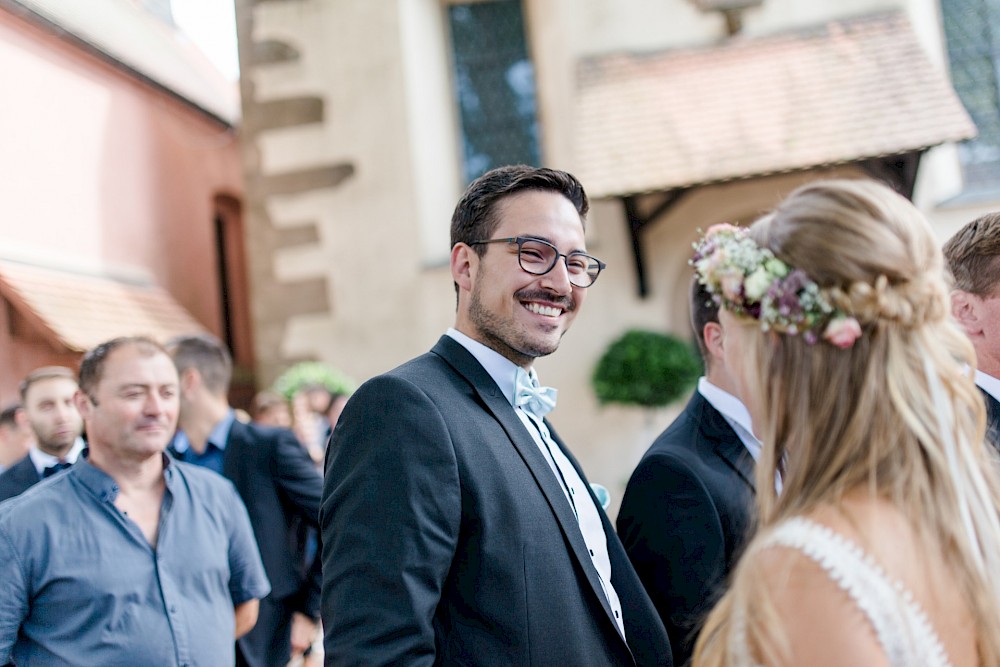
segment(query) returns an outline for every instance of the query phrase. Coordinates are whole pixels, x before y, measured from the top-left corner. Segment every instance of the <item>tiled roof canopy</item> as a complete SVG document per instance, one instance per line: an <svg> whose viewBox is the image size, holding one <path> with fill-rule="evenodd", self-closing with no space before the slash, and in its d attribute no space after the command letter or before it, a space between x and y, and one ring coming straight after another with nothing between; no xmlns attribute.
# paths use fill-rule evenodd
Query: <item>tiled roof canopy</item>
<svg viewBox="0 0 1000 667"><path fill-rule="evenodd" d="M758 39L738 38L715 48L670 51L643 55L612 55L586 60L579 65L576 140L577 174L593 197L611 197L674 189L906 153L974 136L975 128L942 72L928 60L905 17L898 12L835 22L811 29Z"/></svg>
<svg viewBox="0 0 1000 667"><path fill-rule="evenodd" d="M114 337L126 335L146 335L162 342L174 335L203 332L205 328L199 323L163 289L157 286L128 284L107 278L77 274L0 260L0 293L22 317L44 333L52 344L77 352L83 352Z"/></svg>

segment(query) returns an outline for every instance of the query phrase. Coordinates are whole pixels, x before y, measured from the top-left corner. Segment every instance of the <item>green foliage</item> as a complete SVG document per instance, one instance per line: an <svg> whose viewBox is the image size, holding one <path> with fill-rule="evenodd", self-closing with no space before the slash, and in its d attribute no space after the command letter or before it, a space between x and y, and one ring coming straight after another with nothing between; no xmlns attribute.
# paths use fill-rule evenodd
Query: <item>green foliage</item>
<svg viewBox="0 0 1000 667"><path fill-rule="evenodd" d="M691 344L672 335L640 330L630 330L610 345L598 362L592 377L592 384L600 404L618 403L648 407L663 407L683 396L694 384L702 372L701 359Z"/></svg>
<svg viewBox="0 0 1000 667"><path fill-rule="evenodd" d="M295 393L304 387L311 385L319 385L325 387L334 394L350 395L356 387L355 382L349 377L338 370L325 363L317 361L305 361L293 365L276 379L273 385L273 390L283 395L286 399L291 400Z"/></svg>

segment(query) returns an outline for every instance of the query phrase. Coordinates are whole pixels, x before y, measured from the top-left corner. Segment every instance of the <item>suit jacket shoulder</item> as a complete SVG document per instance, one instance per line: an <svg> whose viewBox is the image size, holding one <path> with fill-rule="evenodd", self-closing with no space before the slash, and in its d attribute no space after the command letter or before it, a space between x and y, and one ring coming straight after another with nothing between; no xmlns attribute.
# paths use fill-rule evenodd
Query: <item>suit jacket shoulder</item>
<svg viewBox="0 0 1000 667"><path fill-rule="evenodd" d="M618 532L629 557L660 614L669 635L675 664L684 666L690 658L699 624L715 599L745 539L751 514L753 467L751 455L721 414L696 391L681 414L651 445L629 480L617 520Z"/></svg>
<svg viewBox="0 0 1000 667"><path fill-rule="evenodd" d="M0 475L0 502L21 494L41 479L29 455L25 457Z"/></svg>

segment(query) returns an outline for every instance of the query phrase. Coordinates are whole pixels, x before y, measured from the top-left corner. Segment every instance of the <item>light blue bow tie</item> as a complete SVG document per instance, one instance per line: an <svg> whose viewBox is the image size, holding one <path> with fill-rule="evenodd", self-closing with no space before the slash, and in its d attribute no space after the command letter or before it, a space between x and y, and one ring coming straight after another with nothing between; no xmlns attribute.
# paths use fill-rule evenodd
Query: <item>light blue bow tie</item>
<svg viewBox="0 0 1000 667"><path fill-rule="evenodd" d="M534 369L529 373L518 367L515 378L515 386L514 405L521 408L541 421L556 405L557 390L552 387L540 387Z"/></svg>

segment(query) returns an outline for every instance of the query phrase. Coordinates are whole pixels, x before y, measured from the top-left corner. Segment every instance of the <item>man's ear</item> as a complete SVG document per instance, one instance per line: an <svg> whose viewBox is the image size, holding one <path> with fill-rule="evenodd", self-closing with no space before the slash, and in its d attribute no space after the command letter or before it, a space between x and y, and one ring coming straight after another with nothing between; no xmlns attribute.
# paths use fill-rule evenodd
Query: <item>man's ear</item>
<svg viewBox="0 0 1000 667"><path fill-rule="evenodd" d="M26 429L30 428L30 423L28 419L25 411L23 407L17 409L14 413L14 420L16 424L19 428Z"/></svg>
<svg viewBox="0 0 1000 667"><path fill-rule="evenodd" d="M179 376L179 384L181 392L184 395L189 394L203 383L200 373L197 369L192 367L184 370Z"/></svg>
<svg viewBox="0 0 1000 667"><path fill-rule="evenodd" d="M724 340L725 336L721 325L717 322L707 322L703 328L703 334L705 345L711 359L705 362L710 363L715 360L724 358Z"/></svg>
<svg viewBox="0 0 1000 667"><path fill-rule="evenodd" d="M953 290L950 295L951 301L951 311L954 318L969 337L981 336L983 332L983 327L980 317L980 307L981 301L978 296L962 290Z"/></svg>
<svg viewBox="0 0 1000 667"><path fill-rule="evenodd" d="M456 243L451 252L450 265L453 281L458 285L461 290L471 291L472 287L472 283L478 266L479 258L475 250L464 243Z"/></svg>
<svg viewBox="0 0 1000 667"><path fill-rule="evenodd" d="M89 416L93 407L92 401L84 391L78 388L75 392L73 398L73 403L81 417L86 420Z"/></svg>

